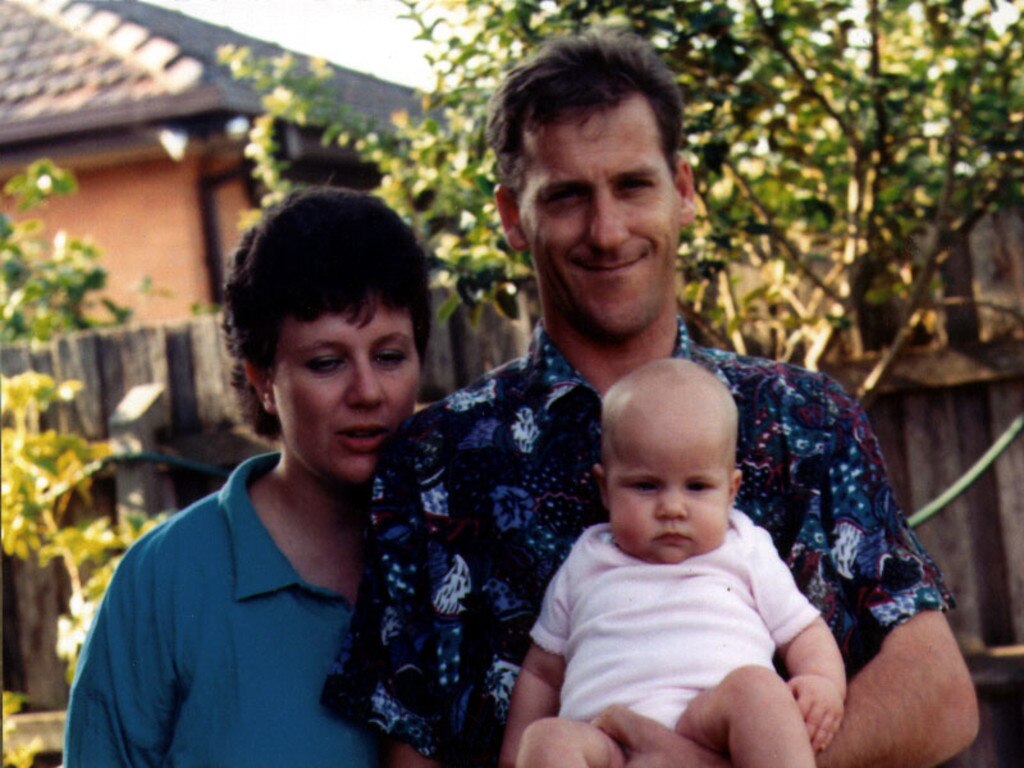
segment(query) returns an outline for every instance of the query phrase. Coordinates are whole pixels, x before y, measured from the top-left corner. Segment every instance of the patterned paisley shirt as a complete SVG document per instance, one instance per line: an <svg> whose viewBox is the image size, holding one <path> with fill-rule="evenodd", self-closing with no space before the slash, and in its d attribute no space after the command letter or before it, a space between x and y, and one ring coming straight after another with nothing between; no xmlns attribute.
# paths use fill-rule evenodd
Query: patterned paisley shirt
<svg viewBox="0 0 1024 768"><path fill-rule="evenodd" d="M585 527L607 520L590 470L599 455L600 399L538 326L528 353L415 415L381 463L374 487L364 578L349 640L328 678L323 701L353 717L368 719L388 734L453 767L496 764L510 695L547 583ZM675 354L706 366L730 386L740 411L738 463L744 475L736 506L769 532L801 589L821 611L837 639L851 675L874 656L888 631L921 610L949 608L952 600L933 561L925 554L894 501L877 441L859 404L827 377L792 366L695 346L680 321Z"/></svg>

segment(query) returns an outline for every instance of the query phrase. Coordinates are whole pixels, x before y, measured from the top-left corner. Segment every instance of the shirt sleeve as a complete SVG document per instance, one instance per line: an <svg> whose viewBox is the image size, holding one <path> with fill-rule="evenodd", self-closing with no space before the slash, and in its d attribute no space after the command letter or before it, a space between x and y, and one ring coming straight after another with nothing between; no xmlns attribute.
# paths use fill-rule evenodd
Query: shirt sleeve
<svg viewBox="0 0 1024 768"><path fill-rule="evenodd" d="M564 656L570 633L571 602L570 591L571 578L570 571L578 553L575 549L560 567L546 589L539 616L531 631L531 639L543 650L553 654Z"/></svg>
<svg viewBox="0 0 1024 768"><path fill-rule="evenodd" d="M923 610L945 610L953 605L952 596L944 584L940 571L911 530L891 488L879 443L861 405L832 380L823 376L820 401L826 414L826 460L820 468L820 489L801 522L802 527L792 551L790 564L800 588L815 600L839 642L850 673L855 672L876 655L889 631Z"/></svg>
<svg viewBox="0 0 1024 768"><path fill-rule="evenodd" d="M776 646L781 647L793 639L816 619L820 617L820 613L798 589L791 573L779 556L768 532L746 519L738 527L745 545L746 559L751 575L752 592L759 612L767 627Z"/></svg>
<svg viewBox="0 0 1024 768"><path fill-rule="evenodd" d="M148 556L150 540L144 539L128 552L119 565L105 594L79 658L69 701L65 734L64 765L68 768L102 765L139 766L157 766L162 764L173 734L177 699L174 670L169 649L169 641L158 615L163 604L151 567L153 559Z"/></svg>

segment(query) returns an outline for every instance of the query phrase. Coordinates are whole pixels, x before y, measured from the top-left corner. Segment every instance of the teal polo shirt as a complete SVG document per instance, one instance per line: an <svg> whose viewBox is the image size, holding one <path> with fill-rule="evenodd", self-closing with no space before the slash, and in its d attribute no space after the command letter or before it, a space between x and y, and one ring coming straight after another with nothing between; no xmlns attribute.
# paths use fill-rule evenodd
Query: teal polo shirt
<svg viewBox="0 0 1024 768"><path fill-rule="evenodd" d="M376 767L376 736L319 704L321 688L334 654L348 631L352 606L339 594L305 583L275 544L252 507L248 492L249 481L276 466L278 453L252 458L238 467L221 490L173 516L133 545L119 564L83 647L71 693L65 737L65 766L335 766Z"/></svg>

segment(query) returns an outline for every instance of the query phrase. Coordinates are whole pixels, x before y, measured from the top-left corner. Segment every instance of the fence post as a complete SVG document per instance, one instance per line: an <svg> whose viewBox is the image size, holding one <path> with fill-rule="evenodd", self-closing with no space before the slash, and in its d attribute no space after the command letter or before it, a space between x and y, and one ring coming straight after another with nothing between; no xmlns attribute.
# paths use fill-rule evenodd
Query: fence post
<svg viewBox="0 0 1024 768"><path fill-rule="evenodd" d="M120 402L108 420L109 438L114 454L135 454L155 450L157 446L157 432L166 427L164 415L166 409L158 407L165 391L165 386L159 382L133 386ZM117 516L120 521L130 514L140 514L151 515L163 509L164 500L156 466L152 461L119 461L116 466L116 502Z"/></svg>

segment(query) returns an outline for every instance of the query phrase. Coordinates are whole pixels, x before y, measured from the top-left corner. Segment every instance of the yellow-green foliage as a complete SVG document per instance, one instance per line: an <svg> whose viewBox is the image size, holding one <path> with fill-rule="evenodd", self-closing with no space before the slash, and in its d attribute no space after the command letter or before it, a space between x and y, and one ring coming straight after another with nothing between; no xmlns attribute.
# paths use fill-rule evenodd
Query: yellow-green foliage
<svg viewBox="0 0 1024 768"><path fill-rule="evenodd" d="M107 280L107 271L100 263L102 255L99 249L87 239L72 237L62 231L47 239L43 218L13 217L0 210L0 341L49 340L56 334L103 325L124 323L130 316L132 311L102 296ZM21 213L45 204L51 197L74 194L78 187L72 172L57 167L51 160L40 159L29 165L25 172L12 178L3 187L4 209L16 209Z"/></svg>
<svg viewBox="0 0 1024 768"><path fill-rule="evenodd" d="M132 519L113 522L107 517L78 521L69 519L70 502L78 497L88 506L92 479L111 453L108 443L89 441L77 435L38 429L40 415L56 402L71 400L82 385L73 381L58 383L48 376L31 371L14 377L2 377L2 540L5 553L44 566L57 558L68 575L71 593L67 612L59 618L57 654L67 662L69 679L96 607L105 590L117 559L127 546L158 522L154 519Z"/></svg>

